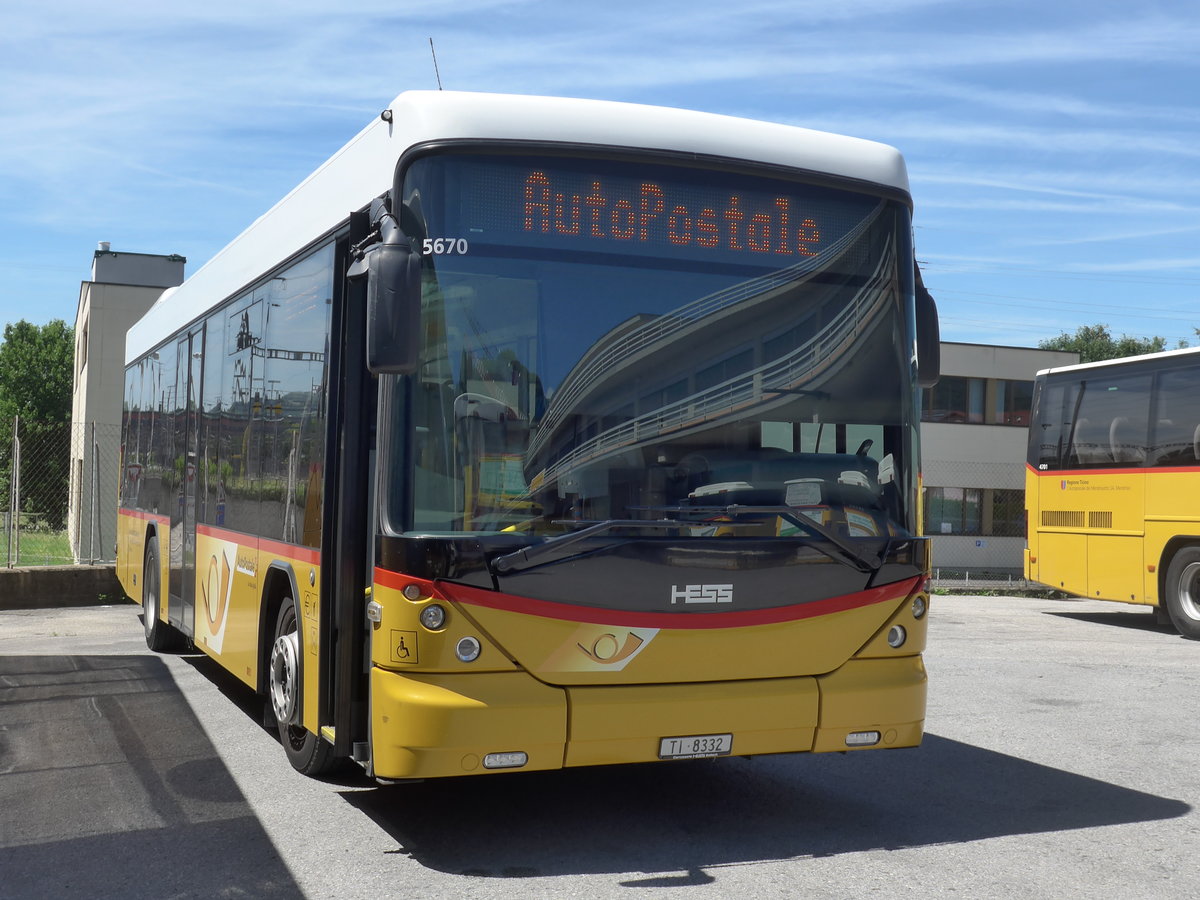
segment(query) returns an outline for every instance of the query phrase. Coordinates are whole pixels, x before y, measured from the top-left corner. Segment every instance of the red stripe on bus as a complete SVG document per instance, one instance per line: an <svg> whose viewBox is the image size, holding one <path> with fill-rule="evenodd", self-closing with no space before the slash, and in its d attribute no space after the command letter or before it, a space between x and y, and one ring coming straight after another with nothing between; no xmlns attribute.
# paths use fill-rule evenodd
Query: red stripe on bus
<svg viewBox="0 0 1200 900"><path fill-rule="evenodd" d="M615 610L540 600L444 582L437 582L437 590L454 602L548 618L592 624L650 627L664 629L710 629L755 626L801 620L904 598L911 595L922 581L921 576L849 594L782 607L766 609L711 613L649 612ZM375 581L382 586L397 589L414 580L378 567L375 571Z"/></svg>
<svg viewBox="0 0 1200 900"><path fill-rule="evenodd" d="M164 524L169 526L170 520L169 516L157 514L136 510L121 508L119 514L146 521L154 522L158 524Z"/></svg>
<svg viewBox="0 0 1200 900"><path fill-rule="evenodd" d="M1200 473L1200 466L1158 467L1114 468L1103 468L1051 469L1041 470L1034 468L1032 464L1027 462L1026 466L1028 470L1038 477L1077 477L1111 475L1147 475L1153 473Z"/></svg>
<svg viewBox="0 0 1200 900"><path fill-rule="evenodd" d="M374 580L376 584L395 590L401 590L407 585L415 581L421 584L428 585L433 584L426 579L420 579L377 567L374 571Z"/></svg>
<svg viewBox="0 0 1200 900"><path fill-rule="evenodd" d="M232 542L243 546L250 547L274 556L283 557L315 565L320 565L320 551L315 548L281 542L203 524L197 524L196 529L198 534Z"/></svg>

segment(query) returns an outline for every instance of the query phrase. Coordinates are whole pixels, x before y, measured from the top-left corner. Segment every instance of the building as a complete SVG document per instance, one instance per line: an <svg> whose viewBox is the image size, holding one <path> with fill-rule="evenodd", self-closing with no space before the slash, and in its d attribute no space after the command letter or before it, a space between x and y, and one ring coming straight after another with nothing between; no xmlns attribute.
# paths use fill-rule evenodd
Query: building
<svg viewBox="0 0 1200 900"><path fill-rule="evenodd" d="M115 252L103 241L94 254L91 280L82 282L75 325L76 339L68 523L72 552L77 562L91 562L114 558L126 332L154 303L166 288L182 284L186 260L181 256Z"/></svg>
<svg viewBox="0 0 1200 900"><path fill-rule="evenodd" d="M934 388L924 391L921 427L925 533L932 537L934 570L1018 574L1022 572L1025 535L1024 474L1034 375L1043 368L1078 363L1079 354L1071 352L947 342L941 344L941 378Z"/></svg>

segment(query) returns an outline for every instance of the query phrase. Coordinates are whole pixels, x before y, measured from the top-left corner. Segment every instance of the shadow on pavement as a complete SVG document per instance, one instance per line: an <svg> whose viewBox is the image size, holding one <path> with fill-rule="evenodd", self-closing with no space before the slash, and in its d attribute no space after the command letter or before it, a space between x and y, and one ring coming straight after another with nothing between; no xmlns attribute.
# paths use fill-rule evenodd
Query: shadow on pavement
<svg viewBox="0 0 1200 900"><path fill-rule="evenodd" d="M342 795L393 836L403 852L434 870L485 877L519 877L635 871L657 874L624 883L632 888L702 885L713 879L706 870L742 863L967 842L1005 836L1151 821L1181 816L1191 809L1186 803L1133 790L929 734L920 750L835 755L766 757L508 775L394 786Z"/></svg>
<svg viewBox="0 0 1200 900"><path fill-rule="evenodd" d="M299 889L162 662L150 656L0 656L0 874L0 894L5 898L137 898L237 896L296 897Z"/></svg>
<svg viewBox="0 0 1200 900"><path fill-rule="evenodd" d="M1150 632L1157 632L1170 635L1176 634L1174 627L1168 623L1159 623L1153 613L1144 609L1135 611L1119 608L1113 612L1063 612L1055 611L1045 613L1052 616L1114 627L1119 627Z"/></svg>

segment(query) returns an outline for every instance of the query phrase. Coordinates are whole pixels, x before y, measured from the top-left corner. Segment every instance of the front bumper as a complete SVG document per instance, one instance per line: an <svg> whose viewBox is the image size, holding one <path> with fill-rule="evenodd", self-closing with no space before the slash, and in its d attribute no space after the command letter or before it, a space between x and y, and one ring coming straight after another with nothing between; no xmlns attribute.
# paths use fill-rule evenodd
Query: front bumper
<svg viewBox="0 0 1200 900"><path fill-rule="evenodd" d="M521 752L528 756L520 771L658 760L662 737L732 733L732 755L744 756L775 753L845 751L848 734L878 732L877 747L915 747L922 739L927 679L920 655L887 659L855 659L824 676L681 684L557 687L542 683L522 671L447 675L399 673L376 667L371 672L372 767L374 776L385 779L429 778L489 772L482 762L488 754Z"/></svg>

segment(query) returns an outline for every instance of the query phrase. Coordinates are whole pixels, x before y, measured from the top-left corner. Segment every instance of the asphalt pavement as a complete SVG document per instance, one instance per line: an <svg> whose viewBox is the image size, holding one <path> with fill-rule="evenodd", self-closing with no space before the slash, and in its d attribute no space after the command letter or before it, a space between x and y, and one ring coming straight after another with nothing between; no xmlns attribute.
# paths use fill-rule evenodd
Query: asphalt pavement
<svg viewBox="0 0 1200 900"><path fill-rule="evenodd" d="M294 774L246 690L201 655L153 655L144 648L137 606L0 611L0 898L304 897L309 898L756 897L1179 898L1200 896L1200 873L1191 856L1200 834L1196 672L1200 643L1181 639L1142 608L1097 602L937 595L930 611L928 735L921 749L697 761L484 777L380 787L351 770L328 782Z"/></svg>

